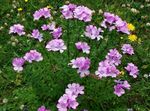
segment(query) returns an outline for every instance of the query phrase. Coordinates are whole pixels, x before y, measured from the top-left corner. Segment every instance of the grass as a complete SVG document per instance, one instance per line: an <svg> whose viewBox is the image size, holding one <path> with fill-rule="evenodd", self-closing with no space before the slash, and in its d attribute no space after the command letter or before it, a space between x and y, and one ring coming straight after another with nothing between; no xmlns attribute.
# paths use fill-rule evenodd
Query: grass
<svg viewBox="0 0 150 111"><path fill-rule="evenodd" d="M75 82L79 83L85 86L85 94L79 97L78 101L80 104L77 110L87 109L90 111L127 111L128 108L132 108L136 111L150 111L150 83L149 78L145 78L144 75L150 73L150 26L145 25L150 21L149 10L148 3L143 0L69 0L73 3L86 6L96 11L95 12L91 23L86 23L76 20L66 20L60 17L61 13L59 8L65 4L65 1L61 0L30 0L26 3L22 0L16 0L13 4L13 0L0 0L0 15L1 19L0 24L1 28L0 33L0 87L0 111L21 111L20 106L24 105L23 111L36 111L39 106L44 105L53 111L57 111L56 105L58 100L64 93L67 84ZM121 45L124 43L131 43L135 50L135 55L130 57L126 56L123 57L121 70L129 62L133 62L139 67L140 71L139 77L136 79L129 77L127 73L119 78L128 80L132 87L130 91L126 91L126 94L120 97L113 94L114 79L109 78L105 78L101 80L97 80L91 76L87 77L81 79L74 69L71 68L67 65L71 59L81 56L86 56L85 54L79 53L73 44L79 40L88 42L91 47L91 53L87 56L92 60L91 70L92 75L97 68L99 61L103 60L109 49L114 48L120 49ZM53 17L58 26L62 26L64 32L62 37L65 41L69 49L62 54L55 52L48 52L45 48L45 44L53 37L48 33L40 31L44 34L44 41L41 43L30 38L26 35L22 37L17 36L13 37L13 35L8 34L9 27L16 23L24 24L26 33L31 33L32 29L36 28L40 29L40 25L51 22L47 19L37 21L33 21L33 16L34 10L50 5L53 7L52 12ZM135 25L136 29L134 33L143 41L139 44L138 42L131 42L127 39L127 35L120 34L115 31L110 32L105 30L104 39L99 42L82 37L86 25L91 24L98 26L103 19L102 14L98 13L99 9L117 14L124 20ZM44 60L41 62L30 64L26 64L22 73L17 73L13 70L11 62L14 57L21 57L31 49L35 49L42 53ZM136 8L141 12L137 14L131 12L130 8ZM24 11L18 12L16 9L21 7ZM3 103L4 98L8 99L8 103ZM130 4L130 6L122 7L122 4ZM139 7L144 4L144 9ZM14 38L18 40L18 42L14 42ZM14 4L17 8L12 8ZM123 36L123 40L119 38Z"/></svg>

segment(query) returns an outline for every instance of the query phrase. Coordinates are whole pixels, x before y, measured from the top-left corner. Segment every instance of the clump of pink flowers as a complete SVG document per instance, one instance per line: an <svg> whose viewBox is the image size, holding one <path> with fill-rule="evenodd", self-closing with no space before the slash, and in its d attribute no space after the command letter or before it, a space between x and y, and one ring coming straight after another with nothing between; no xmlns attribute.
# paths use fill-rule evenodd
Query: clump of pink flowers
<svg viewBox="0 0 150 111"><path fill-rule="evenodd" d="M27 52L23 58L30 63L32 63L32 61L37 61L38 62L43 60L43 58L41 54L42 53L37 52L39 51L33 50L29 50L31 51Z"/></svg>
<svg viewBox="0 0 150 111"><path fill-rule="evenodd" d="M75 18L82 21L86 22L90 22L92 18L92 15L93 11L87 7L83 6L77 6L73 4L67 4L69 5L65 5L61 7L62 11L61 11L63 16L64 16L65 19L70 19Z"/></svg>
<svg viewBox="0 0 150 111"><path fill-rule="evenodd" d="M74 18L74 11L76 7L76 5L74 4L67 4L69 5L65 5L60 8L62 9L61 12L62 14L65 19L70 19Z"/></svg>
<svg viewBox="0 0 150 111"><path fill-rule="evenodd" d="M43 24L41 27L43 31L47 31L46 30L50 31L50 32L52 35L54 39L59 39L61 37L62 33L62 27L56 27L56 23L54 22L51 23L46 25L47 24Z"/></svg>
<svg viewBox="0 0 150 111"><path fill-rule="evenodd" d="M29 61L27 62L32 63L32 61L37 61L38 62L43 60L43 58L41 54L42 53L37 52L39 51L33 50L31 50L25 54L23 58L22 57L20 58L14 58L12 62L12 64L14 68L13 69L18 72L21 72L23 70L23 66L26 61Z"/></svg>
<svg viewBox="0 0 150 111"><path fill-rule="evenodd" d="M111 64L110 63L108 60L103 60L105 61L101 61L99 64L98 70L94 73L101 79L103 77L113 77L113 78L118 76L120 73L120 72L116 67L115 65Z"/></svg>
<svg viewBox="0 0 150 111"><path fill-rule="evenodd" d="M47 50L50 51L60 51L58 52L63 53L65 49L66 50L67 49L66 45L65 45L63 40L61 39L54 39L50 41L49 41L46 46Z"/></svg>
<svg viewBox="0 0 150 111"><path fill-rule="evenodd" d="M32 37L40 41L38 42L40 42L43 40L43 36L39 31L38 29L34 29L32 32L31 38Z"/></svg>
<svg viewBox="0 0 150 111"><path fill-rule="evenodd" d="M92 19L92 15L93 11L87 7L83 6L79 6L75 8L74 13L74 18L76 18L80 20L83 20L85 22L90 22Z"/></svg>
<svg viewBox="0 0 150 111"><path fill-rule="evenodd" d="M53 31L55 28L56 27L56 23L54 22L52 22L48 24L43 24L41 27L43 31L48 30Z"/></svg>
<svg viewBox="0 0 150 111"><path fill-rule="evenodd" d="M132 46L129 44L123 44L122 48L121 49L123 52L123 54L127 54L132 55L134 54L134 50Z"/></svg>
<svg viewBox="0 0 150 111"><path fill-rule="evenodd" d="M90 74L89 67L90 69L90 63L91 65L90 59L86 57L87 58L83 57L79 57L70 61L72 62L68 64L72 66L72 68L79 69L77 71L80 75L80 77L84 77Z"/></svg>
<svg viewBox="0 0 150 111"><path fill-rule="evenodd" d="M72 83L74 84L69 84L67 90L66 88L66 92L63 96L62 95L58 101L58 104L57 105L58 111L67 111L69 109L76 109L79 104L77 101L77 96L78 98L79 94L84 94L84 93L83 89L84 91L84 86L80 86L80 84L76 83Z"/></svg>
<svg viewBox="0 0 150 111"><path fill-rule="evenodd" d="M120 17L114 14L107 12L105 12L104 15L104 19L101 24L101 26L105 28L109 28L110 31L115 29L119 32L125 33L126 34L130 34L130 33L127 26L127 22L122 20Z"/></svg>
<svg viewBox="0 0 150 111"><path fill-rule="evenodd" d="M52 33L54 39L59 39L61 37L62 33L62 28L60 27L56 28L52 31Z"/></svg>
<svg viewBox="0 0 150 111"><path fill-rule="evenodd" d="M106 77L117 77L120 73L120 71L115 67L118 66L120 63L121 65L121 60L122 56L118 51L117 49L110 49L109 53L107 54L105 58L107 58L103 61L99 62L99 66L97 71L95 73L99 78ZM135 66L131 63L126 67L124 68L131 73L129 74L133 76L134 74L134 78L136 76L138 71L136 66Z"/></svg>
<svg viewBox="0 0 150 111"><path fill-rule="evenodd" d="M76 48L81 51L83 51L83 53L89 54L90 52L90 46L85 42L79 42L75 43Z"/></svg>
<svg viewBox="0 0 150 111"><path fill-rule="evenodd" d="M116 67L121 64L121 60L122 56L117 49L110 49L109 53L106 56L104 61L99 62L99 66L97 71L95 72L95 76L96 75L101 79L103 77L112 77L114 78L121 74L121 73ZM117 85L114 86L114 94L115 94L120 97L122 95L125 93L125 89L130 89L130 86L128 82L126 81L116 80ZM139 73L138 67L136 66L132 63L128 63L127 67L124 68L130 73L128 74L134 77L132 78L136 78ZM122 48L123 52L124 51L123 53L132 54L130 55L134 54L134 51L131 45L129 44L124 44Z"/></svg>
<svg viewBox="0 0 150 111"><path fill-rule="evenodd" d="M91 39L95 39L99 40L103 38L104 37L100 34L104 31L100 28L95 27L97 26L92 25L88 25L87 27L86 25L86 29L84 33L86 37L87 37Z"/></svg>
<svg viewBox="0 0 150 111"><path fill-rule="evenodd" d="M97 71L94 73L101 79L103 77L113 77L113 78L118 76L120 73L121 72L117 69L116 65L117 67L120 63L121 65L121 60L122 56L118 51L117 49L110 49L109 53L107 54L105 58L107 58L103 61L99 62L99 66Z"/></svg>
<svg viewBox="0 0 150 111"><path fill-rule="evenodd" d="M119 97L125 93L125 89L128 89L129 90L131 86L130 85L128 82L129 81L124 80L126 81L116 80L114 81L117 83L114 87L114 94L115 94Z"/></svg>
<svg viewBox="0 0 150 111"><path fill-rule="evenodd" d="M132 63L128 63L127 67L124 68L130 73L128 74L134 78L138 78L137 77L139 73L138 67Z"/></svg>
<svg viewBox="0 0 150 111"><path fill-rule="evenodd" d="M9 34L13 34L11 33L18 34L19 36L24 35L25 35L24 28L24 26L20 24L14 24L14 25L10 27Z"/></svg>
<svg viewBox="0 0 150 111"><path fill-rule="evenodd" d="M34 12L34 15L33 13L34 20L38 20L42 17L47 18L51 17L50 10L51 9L46 8L42 8Z"/></svg>
<svg viewBox="0 0 150 111"><path fill-rule="evenodd" d="M12 62L12 64L14 68L13 69L18 72L21 72L23 70L23 66L25 62L26 61L22 58L14 58Z"/></svg>
<svg viewBox="0 0 150 111"><path fill-rule="evenodd" d="M45 106L40 106L42 107L39 107L37 111L52 111L50 110L45 108Z"/></svg>
<svg viewBox="0 0 150 111"><path fill-rule="evenodd" d="M113 64L117 66L120 64L121 64L121 60L122 56L118 51L117 49L111 49L107 55L106 56L106 60L107 60L111 63L109 64Z"/></svg>
<svg viewBox="0 0 150 111"><path fill-rule="evenodd" d="M68 84L68 87L65 91L66 94L72 93L72 95L77 95L75 96L82 95L84 94L84 86L80 86L80 84L76 83L71 83L73 84Z"/></svg>

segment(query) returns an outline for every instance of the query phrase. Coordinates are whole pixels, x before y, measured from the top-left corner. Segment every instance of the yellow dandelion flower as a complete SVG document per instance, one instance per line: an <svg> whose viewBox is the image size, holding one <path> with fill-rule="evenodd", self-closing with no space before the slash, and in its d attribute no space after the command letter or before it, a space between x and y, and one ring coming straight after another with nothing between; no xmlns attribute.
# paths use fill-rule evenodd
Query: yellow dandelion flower
<svg viewBox="0 0 150 111"><path fill-rule="evenodd" d="M18 11L22 11L23 9L22 8L18 8Z"/></svg>
<svg viewBox="0 0 150 111"><path fill-rule="evenodd" d="M23 0L26 2L28 2L28 0Z"/></svg>
<svg viewBox="0 0 150 111"><path fill-rule="evenodd" d="M132 42L137 41L137 36L133 34L132 34L128 36L128 39Z"/></svg>
<svg viewBox="0 0 150 111"><path fill-rule="evenodd" d="M128 22L127 26L130 31L134 31L135 30L135 26L133 24L129 23Z"/></svg>

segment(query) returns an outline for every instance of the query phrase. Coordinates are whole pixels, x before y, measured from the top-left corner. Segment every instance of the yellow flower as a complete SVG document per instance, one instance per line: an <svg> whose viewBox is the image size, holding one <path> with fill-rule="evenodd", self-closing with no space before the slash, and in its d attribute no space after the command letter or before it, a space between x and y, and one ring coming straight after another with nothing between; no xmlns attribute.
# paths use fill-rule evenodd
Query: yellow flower
<svg viewBox="0 0 150 111"><path fill-rule="evenodd" d="M26 2L28 2L28 0L23 0Z"/></svg>
<svg viewBox="0 0 150 111"><path fill-rule="evenodd" d="M135 30L135 26L133 24L129 23L128 22L127 26L130 31L134 31Z"/></svg>
<svg viewBox="0 0 150 111"><path fill-rule="evenodd" d="M129 35L128 38L131 42L137 41L137 36L133 34L131 35Z"/></svg>
<svg viewBox="0 0 150 111"><path fill-rule="evenodd" d="M23 9L22 8L18 8L18 11L22 11Z"/></svg>

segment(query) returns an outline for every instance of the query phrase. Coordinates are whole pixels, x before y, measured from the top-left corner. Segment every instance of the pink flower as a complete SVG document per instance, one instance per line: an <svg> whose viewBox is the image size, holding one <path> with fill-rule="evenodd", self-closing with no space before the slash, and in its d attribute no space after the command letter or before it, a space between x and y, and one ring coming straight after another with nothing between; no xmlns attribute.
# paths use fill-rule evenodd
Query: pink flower
<svg viewBox="0 0 150 111"><path fill-rule="evenodd" d="M37 111L52 111L47 109L46 110L45 106L40 106L42 107L39 107Z"/></svg>
<svg viewBox="0 0 150 111"><path fill-rule="evenodd" d="M118 76L120 72L116 67L115 65L109 63L109 61L105 60L106 61L101 61L99 64L98 70L94 73L101 79L103 77L113 77L113 78Z"/></svg>
<svg viewBox="0 0 150 111"><path fill-rule="evenodd" d="M72 19L74 16L73 10L74 11L76 7L77 6L73 4L69 4L67 5L63 5L65 6L61 7L62 11L61 12L65 19Z"/></svg>
<svg viewBox="0 0 150 111"><path fill-rule="evenodd" d="M44 24L43 24L41 27L43 31L50 29L48 27L48 25Z"/></svg>
<svg viewBox="0 0 150 111"><path fill-rule="evenodd" d="M33 14L34 20L38 20L42 17L47 18L51 17L50 10L51 9L46 8L42 8L40 9L34 12L36 13Z"/></svg>
<svg viewBox="0 0 150 111"><path fill-rule="evenodd" d="M112 48L106 56L106 60L107 60L112 64L116 65L117 67L120 63L121 65L121 61L122 55L117 51L119 50L113 49Z"/></svg>
<svg viewBox="0 0 150 111"><path fill-rule="evenodd" d="M13 69L18 72L21 72L23 70L23 66L25 62L26 61L22 58L14 58L12 62L12 64L14 68Z"/></svg>
<svg viewBox="0 0 150 111"><path fill-rule="evenodd" d="M123 54L127 54L132 55L134 54L134 50L132 46L129 44L123 44L122 48L121 48L123 52Z"/></svg>
<svg viewBox="0 0 150 111"><path fill-rule="evenodd" d="M14 25L10 27L9 34L14 33L20 35L18 36L25 35L24 28L24 26L20 24L14 24Z"/></svg>
<svg viewBox="0 0 150 111"><path fill-rule="evenodd" d="M89 54L90 52L90 46L85 42L78 42L76 43L75 44L77 49L83 51L83 53Z"/></svg>
<svg viewBox="0 0 150 111"><path fill-rule="evenodd" d="M44 23L41 27L43 31L48 30L53 31L55 29L56 23L55 22L51 22L51 23L47 25L45 24Z"/></svg>
<svg viewBox="0 0 150 111"><path fill-rule="evenodd" d="M101 34L100 36L101 32L102 32L104 31L100 28L96 28L98 27L92 25L88 25L87 27L86 25L86 31L84 32L85 36L89 37L88 38L100 40L102 38L103 38Z"/></svg>
<svg viewBox="0 0 150 111"><path fill-rule="evenodd" d="M109 28L110 32L111 31L115 29L117 29L118 32L127 33L125 34L130 34L129 29L128 31L127 23L124 21L118 16L108 12L106 12L105 11L104 16L105 17L101 24L101 26L105 28Z"/></svg>
<svg viewBox="0 0 150 111"><path fill-rule="evenodd" d="M104 15L106 21L110 24L112 24L118 20L118 18L121 19L119 17L111 13L107 12L105 12Z"/></svg>
<svg viewBox="0 0 150 111"><path fill-rule="evenodd" d="M79 6L75 8L74 13L74 18L76 18L80 20L83 20L85 22L90 22L92 18L92 10L91 10L88 8L84 6Z"/></svg>
<svg viewBox="0 0 150 111"><path fill-rule="evenodd" d="M119 20L117 22L116 20L116 25L117 31L128 34L130 34L129 29L128 31L127 23L125 21Z"/></svg>
<svg viewBox="0 0 150 111"><path fill-rule="evenodd" d="M86 57L87 58L83 57L79 57L70 61L72 62L68 64L73 66L71 67L74 68L79 69L77 71L80 75L80 77L85 77L85 76L90 74L89 67L90 69L90 63L91 65L90 60L90 59Z"/></svg>
<svg viewBox="0 0 150 111"><path fill-rule="evenodd" d="M74 95L73 96L70 92L69 94L65 94L59 98L61 99L58 100L57 109L58 107L58 111L68 111L66 110L73 108L71 109L76 109L79 104L76 99L78 97Z"/></svg>
<svg viewBox="0 0 150 111"><path fill-rule="evenodd" d="M118 16L108 12L105 12L104 15L105 18L104 19L102 22L101 26L105 28L107 28L108 27L110 31L116 28L115 25L115 24L117 20L121 20L122 19Z"/></svg>
<svg viewBox="0 0 150 111"><path fill-rule="evenodd" d="M128 63L127 67L124 68L129 72L130 77L131 76L133 76L133 78L137 78L138 74L139 74L139 70L137 66L136 66L132 63Z"/></svg>
<svg viewBox="0 0 150 111"><path fill-rule="evenodd" d="M46 46L47 50L50 51L59 51L61 53L65 52L63 51L67 49L66 45L65 45L63 40L61 39L55 39L50 41L49 41L47 45Z"/></svg>
<svg viewBox="0 0 150 111"><path fill-rule="evenodd" d="M40 53L35 50L31 50L25 54L24 59L30 63L32 63L32 61L37 61L38 62L43 60L43 58L41 54L42 53Z"/></svg>
<svg viewBox="0 0 150 111"><path fill-rule="evenodd" d="M79 104L77 101L77 96L78 98L79 94L84 94L84 90L83 92L84 88L84 86L80 86L80 84L76 83L71 83L73 84L68 84L68 88L66 88L65 92L66 92L63 96L62 95L58 101L58 104L57 105L58 111L68 111L68 109L76 109Z"/></svg>
<svg viewBox="0 0 150 111"><path fill-rule="evenodd" d="M34 29L32 32L32 36L30 37L32 37L39 40L40 43L43 39L42 37L44 36L39 32L39 30L38 29Z"/></svg>
<svg viewBox="0 0 150 111"><path fill-rule="evenodd" d="M55 28L52 33L54 39L59 39L61 37L62 33L62 28L60 27L56 28Z"/></svg>
<svg viewBox="0 0 150 111"><path fill-rule="evenodd" d="M84 86L80 86L80 84L76 83L71 83L73 84L68 84L68 88L65 90L66 94L70 93L68 94L72 93L72 95L78 96L79 94L83 95L84 93L83 89L84 91Z"/></svg>
<svg viewBox="0 0 150 111"><path fill-rule="evenodd" d="M117 81L119 80L116 81L117 85L114 86L114 94L115 94L119 97L125 93L125 89L128 89L129 90L131 86L130 85L128 82L129 81L119 81L121 80Z"/></svg>

